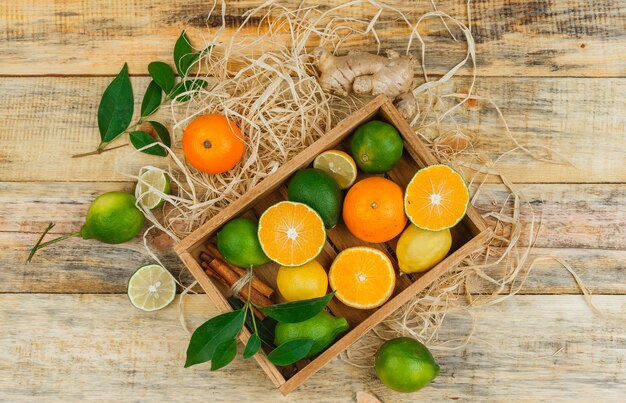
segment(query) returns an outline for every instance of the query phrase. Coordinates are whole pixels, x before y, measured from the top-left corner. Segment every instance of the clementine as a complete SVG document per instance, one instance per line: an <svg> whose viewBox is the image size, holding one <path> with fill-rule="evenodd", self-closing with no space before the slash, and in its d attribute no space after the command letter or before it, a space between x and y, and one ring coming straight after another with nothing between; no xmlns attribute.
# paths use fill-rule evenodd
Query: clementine
<svg viewBox="0 0 626 403"><path fill-rule="evenodd" d="M237 125L223 115L215 114L208 114L195 118L184 132L182 142L183 151L186 159L192 166L206 173L215 174L223 173L233 168L242 158L244 151L244 137Z"/></svg>
<svg viewBox="0 0 626 403"><path fill-rule="evenodd" d="M343 208L343 218L346 225L352 234L363 241L377 243L389 241L401 233L407 223L407 219L404 213L403 198L403 191L396 183L381 177L369 177L358 182L350 188L345 198Z"/></svg>

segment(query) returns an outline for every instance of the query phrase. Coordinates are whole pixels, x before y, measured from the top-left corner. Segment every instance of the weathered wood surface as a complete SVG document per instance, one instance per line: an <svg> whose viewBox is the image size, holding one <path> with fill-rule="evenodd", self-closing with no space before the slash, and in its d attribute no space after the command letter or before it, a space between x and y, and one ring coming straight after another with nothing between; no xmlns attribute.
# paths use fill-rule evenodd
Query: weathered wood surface
<svg viewBox="0 0 626 403"><path fill-rule="evenodd" d="M443 369L436 382L416 395L400 395L383 387L370 370L356 369L337 359L284 400L254 362L239 359L216 375L205 366L183 370L182 363L188 338L178 323L176 303L162 311L146 314L131 308L125 295L128 276L140 265L149 262L139 238L124 245L106 245L73 239L40 252L29 267L23 263L29 249L47 222L55 221L54 235L79 228L90 200L106 190L132 190L134 185L116 171L132 172L145 163L164 163L163 159L142 155L128 158L129 147L96 157L71 160L69 155L94 149L98 141L96 113L100 96L111 77L128 61L133 75L145 75L150 60L171 61L172 46L181 29L189 29L195 44L206 31L206 14L210 4L199 0L95 3L81 0L0 0L0 22L4 35L0 43L0 235L0 401L64 400L135 401L280 401L352 402L358 390L371 390L386 402L459 400L524 401L621 401L626 394L625 348L626 284L624 138L626 121L626 2L615 0L537 0L472 0L472 25L478 56L477 94L491 98L502 108L514 136L525 145L545 145L569 159L575 167L544 164L516 152L497 165L500 172L519 184L538 211L543 210L542 234L529 260L550 255L567 261L595 295L594 301L604 309L620 315L620 319L604 319L591 313L579 295L541 295L579 293L573 278L555 261L539 262L521 290L522 294L481 311L472 343L459 351L433 351ZM512 146L494 109L481 100L473 108L462 107L454 119L465 132L480 138L480 150L492 158ZM428 72L441 74L465 56L464 44L451 42L440 22L433 18L419 29L429 47ZM188 321L191 329L216 312L205 295L187 298ZM258 1L229 1L226 37ZM402 49L407 33L394 22L379 32L384 48ZM476 206L487 212L507 195L492 183L484 187ZM449 316L442 339L466 335L468 321ZM191 278L173 252L165 252L162 261L187 284ZM465 1L436 4L455 17L465 17ZM443 89L452 92L466 91L468 79L458 78ZM470 293L489 293L494 287L482 282L471 285ZM431 8L430 2L407 3L418 15ZM372 42L352 38L348 46L373 50ZM133 77L137 100L149 79ZM357 17L369 14L367 7L352 7L347 13Z"/></svg>
<svg viewBox="0 0 626 403"><path fill-rule="evenodd" d="M501 107L513 134L521 143L530 147L544 145L570 160L575 167L538 162L518 151L509 155L495 167L513 182L626 182L622 143L626 126L626 96L626 79L534 78L492 78L479 79L477 94L490 97ZM99 140L96 119L101 94L110 81L110 77L64 77L0 78L0 90L4 95L0 101L0 181L128 181L120 172L135 172L141 165L165 163L163 159L138 153L129 158L130 147L118 149L98 156L70 159L71 155L96 149ZM461 108L454 119L467 134L477 136L480 144L479 150L493 159L515 146L506 134L497 113L487 102L481 101L473 108ZM138 103L148 83L148 78L135 78L133 83ZM446 91L455 92L466 89L467 79L446 85ZM119 139L115 144L124 144L128 139Z"/></svg>
<svg viewBox="0 0 626 403"><path fill-rule="evenodd" d="M370 391L387 402L439 401L454 399L506 401L512 398L528 401L570 401L574 400L617 401L626 394L625 342L626 322L608 320L592 314L580 296L518 296L498 305L482 309L474 338L469 345L457 351L432 351L442 369L438 379L418 394L399 394L384 387L376 378L372 370L352 367L336 359L288 397L282 398L253 360L244 361L240 356L229 366L213 374L205 364L184 370L183 365L187 336L178 321L176 303L162 311L146 314L132 308L124 295L46 295L0 294L0 317L4 326L0 336L0 386L3 400L12 401L77 401L201 401L222 402L243 401L272 402L353 402L356 391ZM186 319L192 329L215 312L206 296L191 296L186 303ZM626 310L626 296L597 296L594 300L603 310L624 317ZM450 316L445 336L464 337L468 329L468 320Z"/></svg>
<svg viewBox="0 0 626 403"><path fill-rule="evenodd" d="M171 61L171 47L181 30L192 28L191 36L197 39L208 33L207 24L215 31L222 21L216 15L206 20L212 2L193 0L183 2L151 1L149 6L142 2L115 1L107 3L91 3L81 0L1 0L0 16L3 20L4 41L0 48L0 75L42 75L52 74L71 75L116 74L124 62L128 62L132 74L145 74L147 64L154 60ZM623 76L626 71L626 29L626 4L618 0L603 0L590 2L586 0L529 1L519 0L481 0L472 2L472 28L477 45L479 73L486 76L512 75L537 76ZM427 65L430 72L442 74L465 57L465 44L450 39L443 25L437 18L424 21L420 30L429 48ZM378 34L385 48L405 50L409 30L396 22L385 24ZM260 3L244 0L228 1L226 20L228 28L225 37L244 21L243 14ZM432 8L430 2L410 2L394 1L388 3L405 10L414 10L414 20ZM467 18L465 1L438 3L440 8L465 23ZM376 50L373 37L357 38L348 41L345 48ZM376 10L365 6L356 6L346 9L346 14L355 17L371 17ZM345 3L338 0L323 3L329 7ZM300 1L291 0L284 2L294 8ZM412 51L416 55L420 52L417 40ZM392 14L386 13L381 16L388 19Z"/></svg>
<svg viewBox="0 0 626 403"><path fill-rule="evenodd" d="M0 292L108 293L125 293L127 278L138 266L150 262L140 239L121 245L107 245L92 241L72 239L40 251L29 266L24 263L29 249L49 222L57 223L50 236L73 232L83 224L84 216L91 201L99 194L114 190L132 191L134 184L125 182L69 183L63 182L43 183L21 182L0 182L0 253L0 267L12 267L4 274ZM626 281L615 281L622 276L626 254L622 247L626 242L625 234L619 229L626 226L626 216L622 207L626 202L626 186L617 184L610 185L592 184L528 184L525 193L535 208L543 211L542 229L532 257L556 256L568 261L594 293L626 293ZM570 275L555 262L544 262L537 266L521 293L574 293L578 290ZM480 211L493 211L493 202L501 203L507 195L497 184L484 185L477 204ZM172 250L161 254L164 264L188 283L190 277ZM473 292L485 292L491 289L487 284L477 284ZM521 218L527 223L530 216L524 213Z"/></svg>

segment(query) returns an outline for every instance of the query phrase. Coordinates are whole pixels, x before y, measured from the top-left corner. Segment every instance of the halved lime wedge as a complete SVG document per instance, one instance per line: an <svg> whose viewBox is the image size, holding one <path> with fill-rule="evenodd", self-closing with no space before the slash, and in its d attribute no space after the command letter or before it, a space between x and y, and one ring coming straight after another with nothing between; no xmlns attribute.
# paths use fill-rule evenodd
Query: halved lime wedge
<svg viewBox="0 0 626 403"><path fill-rule="evenodd" d="M147 209L152 209L163 206L164 202L158 192L162 192L164 194L170 194L170 180L167 174L155 168L142 168L139 176L140 178L136 186L135 195L140 204Z"/></svg>
<svg viewBox="0 0 626 403"><path fill-rule="evenodd" d="M357 173L357 167L352 157L343 151L337 150L328 150L318 155L315 159L313 164L314 168L320 169L331 175L337 182L341 189L347 189L353 184L356 179Z"/></svg>
<svg viewBox="0 0 626 403"><path fill-rule="evenodd" d="M128 296L132 304L139 309L145 311L155 311L163 308L170 304L174 299L176 295L176 283L174 277L166 269L159 265L155 264L150 264L139 268L131 277L128 283Z"/></svg>

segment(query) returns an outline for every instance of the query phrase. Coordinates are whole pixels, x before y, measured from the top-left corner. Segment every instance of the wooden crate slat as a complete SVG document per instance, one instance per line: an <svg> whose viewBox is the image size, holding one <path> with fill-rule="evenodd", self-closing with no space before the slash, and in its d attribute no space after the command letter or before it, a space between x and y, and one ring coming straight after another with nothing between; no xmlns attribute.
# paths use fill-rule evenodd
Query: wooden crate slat
<svg viewBox="0 0 626 403"><path fill-rule="evenodd" d="M352 131L361 124L375 118L389 122L397 128L404 141L405 151L401 160L387 175L394 181L404 187L420 167L439 163L425 145L419 141L408 124L385 96L378 96L349 117L338 123L336 127L284 165L237 201L231 204L174 247L176 251L205 291L220 310L228 311L232 310L222 292L202 270L196 259L208 240L212 240L219 228L234 217L244 216L256 219L270 206L287 198L286 180L297 170L308 166L320 152L333 148L347 149L347 140ZM492 233L474 207L470 206L462 222L452 229L454 243L449 256L432 269L423 273L397 276L396 287L392 298L379 308L370 310L359 310L346 306L334 298L329 304L329 308L334 315L346 317L350 325L350 330L314 359L302 360L293 365L279 368L269 362L264 354L255 355L256 359L278 389L284 394L288 394L373 327L429 285L450 268L461 262L468 254L480 251ZM398 236L387 243L373 244L361 241L351 234L344 223L340 221L334 228L327 230L327 242L318 258L325 268L329 268L333 260L340 251L350 247L367 245L382 251L391 258L398 274L398 266L394 251ZM276 274L279 266L273 262L255 269L257 276L276 289ZM239 338L245 343L251 334L246 327Z"/></svg>

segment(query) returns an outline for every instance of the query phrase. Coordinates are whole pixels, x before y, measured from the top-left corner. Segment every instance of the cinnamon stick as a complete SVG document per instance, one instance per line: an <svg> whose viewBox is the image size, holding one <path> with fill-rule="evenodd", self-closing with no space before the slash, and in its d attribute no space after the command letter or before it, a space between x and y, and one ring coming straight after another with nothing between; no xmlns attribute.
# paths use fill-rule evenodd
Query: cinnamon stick
<svg viewBox="0 0 626 403"><path fill-rule="evenodd" d="M230 269L236 273L241 277L245 274L245 270L238 267L226 261L217 248L214 244L207 244L207 248L209 252L214 258L218 258L222 260ZM265 283L261 280L256 277L252 279L252 287L265 296L269 298L274 293L274 289ZM200 252L200 259L209 262L213 259L211 256L204 252Z"/></svg>
<svg viewBox="0 0 626 403"><path fill-rule="evenodd" d="M204 270L207 275L215 279L225 286L229 287L228 283L221 277L210 267L209 263L205 261L201 261L200 264L201 266Z"/></svg>
<svg viewBox="0 0 626 403"><path fill-rule="evenodd" d="M208 265L231 286L240 278L235 272L231 270L225 262L218 258L214 258ZM269 306L273 304L273 302L255 289L253 288L249 289L244 286L239 293L245 300L251 299L250 300L257 305L262 306Z"/></svg>

